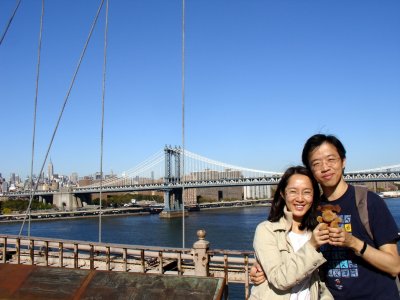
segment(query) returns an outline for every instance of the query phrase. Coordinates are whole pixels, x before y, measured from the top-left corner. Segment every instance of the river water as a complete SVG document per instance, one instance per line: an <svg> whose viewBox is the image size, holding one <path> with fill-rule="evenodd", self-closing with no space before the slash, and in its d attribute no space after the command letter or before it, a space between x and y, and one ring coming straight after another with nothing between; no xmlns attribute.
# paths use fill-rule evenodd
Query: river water
<svg viewBox="0 0 400 300"><path fill-rule="evenodd" d="M256 207L228 208L191 212L189 217L185 218L185 247L190 248L197 239L196 232L200 228L206 230L206 238L210 243L210 249L252 250L252 242L256 225L267 218L269 207L263 206ZM182 247L182 218L172 219L160 219L158 215L126 216L118 216L102 217L102 242L139 245L170 247ZM98 241L99 223L98 218L76 218L78 219L35 221L31 223L31 236L91 241ZM385 200L400 229L400 198L386 199ZM18 235L21 223L0 223L0 233ZM244 292L241 286L231 286L229 299L243 299ZM26 236L27 223L22 234Z"/></svg>

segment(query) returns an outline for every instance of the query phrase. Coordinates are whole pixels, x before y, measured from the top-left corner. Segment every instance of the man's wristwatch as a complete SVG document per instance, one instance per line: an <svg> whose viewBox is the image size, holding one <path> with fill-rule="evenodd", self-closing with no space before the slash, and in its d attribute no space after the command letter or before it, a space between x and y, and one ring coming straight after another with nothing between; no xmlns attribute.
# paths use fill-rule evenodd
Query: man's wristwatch
<svg viewBox="0 0 400 300"><path fill-rule="evenodd" d="M364 241L364 243L362 249L358 252L359 251L355 251L355 254L358 256L363 256L363 255L366 250L368 244Z"/></svg>

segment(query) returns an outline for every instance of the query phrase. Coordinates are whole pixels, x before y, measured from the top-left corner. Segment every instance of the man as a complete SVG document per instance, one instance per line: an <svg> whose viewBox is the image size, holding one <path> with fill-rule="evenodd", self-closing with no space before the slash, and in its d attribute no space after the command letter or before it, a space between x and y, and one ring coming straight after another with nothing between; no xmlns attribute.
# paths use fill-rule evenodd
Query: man
<svg viewBox="0 0 400 300"><path fill-rule="evenodd" d="M360 218L356 205L354 187L346 183L343 177L346 161L346 151L340 140L331 135L316 134L308 139L303 148L302 159L304 165L309 168L322 188L323 194L321 205L328 204L339 205L341 209L342 226L338 228L329 228L329 243L320 248L328 262L323 269L327 286L333 295L335 299L400 299L394 278L400 273L400 260L397 248L398 228L384 201L377 195L371 192L367 193L367 202L370 227L373 234L373 240L368 234ZM250 275L255 284L259 284L265 280L264 274L258 264L252 268Z"/></svg>

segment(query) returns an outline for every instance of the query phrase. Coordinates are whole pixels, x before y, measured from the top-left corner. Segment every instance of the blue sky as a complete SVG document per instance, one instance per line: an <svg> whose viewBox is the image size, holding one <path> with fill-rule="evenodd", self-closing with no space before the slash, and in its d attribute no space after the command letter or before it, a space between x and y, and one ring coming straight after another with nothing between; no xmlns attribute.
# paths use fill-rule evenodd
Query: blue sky
<svg viewBox="0 0 400 300"><path fill-rule="evenodd" d="M399 116L400 112L400 2L396 0L381 1L359 0L346 1L248 0L186 0L185 145L188 150L212 159L239 166L269 171L281 171L290 165L299 163L302 147L309 136L318 132L334 134L342 140L348 152L347 170L355 170L400 164ZM181 81L182 1L168 0L110 0L109 18L103 171L119 173L132 168L167 145L182 144L182 86ZM0 173L6 178L12 171L24 177L30 173L33 113L41 0L23 1L0 48L0 101L2 126L1 137ZM39 89L34 174L39 171L81 51L100 0L46 1L44 21ZM100 149L101 100L105 11L104 7L82 64L50 153L56 173L69 175L76 171L81 176L99 171ZM0 29L2 33L15 5L15 0L1 0L0 5Z"/></svg>

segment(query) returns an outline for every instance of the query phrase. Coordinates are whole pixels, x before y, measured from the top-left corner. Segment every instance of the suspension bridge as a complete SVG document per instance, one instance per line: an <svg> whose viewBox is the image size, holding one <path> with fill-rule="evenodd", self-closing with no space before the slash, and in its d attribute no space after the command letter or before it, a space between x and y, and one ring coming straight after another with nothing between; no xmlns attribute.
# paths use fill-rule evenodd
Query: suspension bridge
<svg viewBox="0 0 400 300"><path fill-rule="evenodd" d="M219 199L226 198L220 188L236 188L236 194L245 198L271 197L270 187L277 184L281 178L282 172L259 170L236 166L208 158L179 147L166 146L161 150L157 152L133 168L125 171L120 175L109 176L93 181L90 185L80 186L71 186L67 188L54 190L38 190L34 192L37 197L53 197L53 204L60 206L62 202L72 207L79 207L88 195L101 192L108 193L125 192L158 191L164 193L164 206L166 211L180 211L182 207L182 200L185 205L197 205L196 190L213 188ZM393 182L400 181L400 164L365 170L346 172L344 176L346 181L355 183L376 182ZM20 192L3 194L8 197L26 197L30 195L31 190Z"/></svg>

